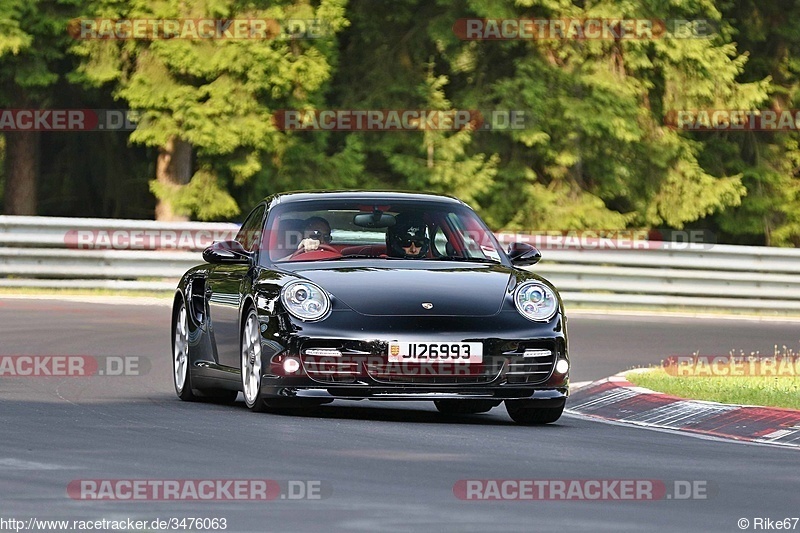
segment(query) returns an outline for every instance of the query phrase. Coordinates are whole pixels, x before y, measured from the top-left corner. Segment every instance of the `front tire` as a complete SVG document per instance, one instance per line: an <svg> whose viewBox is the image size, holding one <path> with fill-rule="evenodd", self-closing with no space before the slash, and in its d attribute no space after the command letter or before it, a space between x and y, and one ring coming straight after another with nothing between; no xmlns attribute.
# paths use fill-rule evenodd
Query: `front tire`
<svg viewBox="0 0 800 533"><path fill-rule="evenodd" d="M247 407L254 412L264 412L267 408L266 403L261 396L261 383L263 375L261 346L258 316L254 309L250 308L246 314L241 336L241 364L242 390Z"/></svg>
<svg viewBox="0 0 800 533"><path fill-rule="evenodd" d="M505 405L507 412L514 422L523 425L541 425L556 422L562 415L565 405L564 403L555 407L537 407L537 401L523 400L506 400Z"/></svg>

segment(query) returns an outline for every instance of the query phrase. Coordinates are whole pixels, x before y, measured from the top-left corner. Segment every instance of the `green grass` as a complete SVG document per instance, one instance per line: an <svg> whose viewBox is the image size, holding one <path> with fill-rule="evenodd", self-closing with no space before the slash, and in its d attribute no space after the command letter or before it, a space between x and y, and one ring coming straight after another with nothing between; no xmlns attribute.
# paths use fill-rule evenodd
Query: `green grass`
<svg viewBox="0 0 800 533"><path fill-rule="evenodd" d="M721 403L751 405L800 409L800 376L762 377L678 377L668 374L663 367L654 367L626 373L626 378L634 385L683 398L718 402Z"/></svg>

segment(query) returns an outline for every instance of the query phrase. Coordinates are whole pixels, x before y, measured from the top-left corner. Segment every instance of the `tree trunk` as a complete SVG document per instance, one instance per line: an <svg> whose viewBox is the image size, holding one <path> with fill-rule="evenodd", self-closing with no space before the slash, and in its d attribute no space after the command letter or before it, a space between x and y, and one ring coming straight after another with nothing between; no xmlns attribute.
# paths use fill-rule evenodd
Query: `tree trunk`
<svg viewBox="0 0 800 533"><path fill-rule="evenodd" d="M37 200L39 165L39 132L18 132L6 131L5 135L6 145L4 167L5 177L4 200L4 215L37 215Z"/></svg>
<svg viewBox="0 0 800 533"><path fill-rule="evenodd" d="M174 136L167 141L166 145L160 148L156 168L156 180L169 189L176 189L187 184L191 178L192 162L192 150L191 145ZM155 211L155 219L161 221L184 221L189 220L187 216L175 214L169 199L158 199Z"/></svg>

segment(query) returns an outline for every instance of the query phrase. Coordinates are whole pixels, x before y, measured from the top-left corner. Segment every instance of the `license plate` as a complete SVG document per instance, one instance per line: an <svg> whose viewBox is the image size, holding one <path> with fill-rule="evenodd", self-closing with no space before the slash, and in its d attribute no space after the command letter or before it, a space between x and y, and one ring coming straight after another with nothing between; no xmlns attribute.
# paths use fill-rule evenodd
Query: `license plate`
<svg viewBox="0 0 800 533"><path fill-rule="evenodd" d="M389 343L388 356L388 362L432 362L473 363L482 363L483 351L483 344L478 342L405 342L393 341Z"/></svg>

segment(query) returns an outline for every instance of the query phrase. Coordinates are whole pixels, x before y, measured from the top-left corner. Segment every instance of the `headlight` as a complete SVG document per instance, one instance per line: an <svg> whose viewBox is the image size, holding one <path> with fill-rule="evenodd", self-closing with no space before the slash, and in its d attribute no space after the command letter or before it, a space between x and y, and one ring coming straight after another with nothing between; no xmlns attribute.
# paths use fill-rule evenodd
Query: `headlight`
<svg viewBox="0 0 800 533"><path fill-rule="evenodd" d="M281 294L282 302L289 313L298 318L311 321L318 320L325 316L330 309L330 300L324 290L318 286L312 283L304 281L293 281L284 286Z"/></svg>
<svg viewBox="0 0 800 533"><path fill-rule="evenodd" d="M526 282L522 284L515 290L514 297L515 306L522 315L530 320L537 321L549 321L556 313L558 309L558 301L553 291L541 282L535 281L533 282Z"/></svg>

